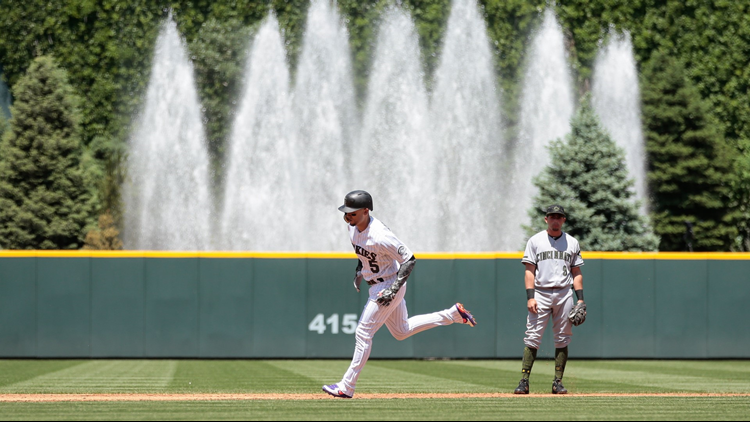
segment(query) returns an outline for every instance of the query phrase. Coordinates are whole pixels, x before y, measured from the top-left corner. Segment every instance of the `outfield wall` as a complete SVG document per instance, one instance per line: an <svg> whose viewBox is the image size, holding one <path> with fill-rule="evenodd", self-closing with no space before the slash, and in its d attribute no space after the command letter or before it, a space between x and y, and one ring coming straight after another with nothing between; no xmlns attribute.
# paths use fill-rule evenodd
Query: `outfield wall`
<svg viewBox="0 0 750 422"><path fill-rule="evenodd" d="M285 253L67 252L0 251L0 358L91 358L114 357L141 358L350 358L354 347L353 331L368 294L355 292L351 282L357 261L352 253ZM750 329L746 306L750 303L750 254L657 254L586 253L583 271L588 314L586 323L575 328L570 353L575 358L750 358ZM372 358L520 358L526 317L521 253L491 254L417 254L418 262L408 284L406 299L411 315L444 309L461 300L480 322L475 328L456 325L436 328L398 343L384 327L376 334ZM551 332L546 332L540 356L550 357L553 351Z"/></svg>

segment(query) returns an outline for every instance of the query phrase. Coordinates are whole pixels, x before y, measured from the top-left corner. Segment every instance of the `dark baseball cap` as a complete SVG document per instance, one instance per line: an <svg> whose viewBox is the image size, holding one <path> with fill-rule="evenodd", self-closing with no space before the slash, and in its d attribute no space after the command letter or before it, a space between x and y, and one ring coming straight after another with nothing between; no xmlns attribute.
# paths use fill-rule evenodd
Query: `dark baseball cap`
<svg viewBox="0 0 750 422"><path fill-rule="evenodd" d="M551 205L547 207L546 212L546 216L548 216L552 214L559 214L565 217L567 216L563 207L559 205Z"/></svg>

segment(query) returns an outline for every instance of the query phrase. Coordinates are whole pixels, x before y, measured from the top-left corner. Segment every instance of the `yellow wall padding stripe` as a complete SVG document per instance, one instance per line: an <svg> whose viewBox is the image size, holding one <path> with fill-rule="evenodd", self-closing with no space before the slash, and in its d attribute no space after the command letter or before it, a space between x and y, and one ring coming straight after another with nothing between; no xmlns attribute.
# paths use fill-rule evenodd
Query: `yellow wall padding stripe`
<svg viewBox="0 0 750 422"><path fill-rule="evenodd" d="M54 251L24 250L0 250L0 258L38 257L53 258L249 258L272 259L352 259L357 258L353 252L238 252L216 251L209 252L193 251L96 251L82 250L68 251L58 250ZM583 251L583 259L624 260L750 260L750 253L717 252L713 253L653 252L589 252ZM464 260L521 259L524 252L443 252L433 253L418 252L414 254L419 259L444 260Z"/></svg>
<svg viewBox="0 0 750 422"><path fill-rule="evenodd" d="M271 259L320 258L335 259L356 257L353 252L231 252L213 251L209 252L201 251L90 251L86 250L66 251L40 251L0 250L0 258L23 257L44 257L67 258L267 258Z"/></svg>

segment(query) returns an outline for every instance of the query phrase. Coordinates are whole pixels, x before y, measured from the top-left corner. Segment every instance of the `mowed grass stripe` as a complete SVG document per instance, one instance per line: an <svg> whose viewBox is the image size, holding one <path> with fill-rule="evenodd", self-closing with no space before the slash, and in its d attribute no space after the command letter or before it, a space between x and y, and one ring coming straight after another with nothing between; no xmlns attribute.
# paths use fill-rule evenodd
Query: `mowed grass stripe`
<svg viewBox="0 0 750 422"><path fill-rule="evenodd" d="M349 360L313 360L307 361L291 360L289 361L273 361L269 363L278 369L283 370L302 378L306 380L308 386L316 391L320 389L323 384L332 384L340 381L350 364Z"/></svg>
<svg viewBox="0 0 750 422"><path fill-rule="evenodd" d="M0 388L13 384L25 381L42 375L83 364L86 361L70 360L0 360Z"/></svg>
<svg viewBox="0 0 750 422"><path fill-rule="evenodd" d="M677 392L684 391L717 393L722 392L729 393L750 391L750 382L743 380L734 380L723 378L713 378L684 375L663 374L655 371L651 372L612 370L600 368L595 369L580 367L570 373L570 377L574 377L581 382L594 380L599 381L612 381L634 385L639 385L651 389L655 388Z"/></svg>
<svg viewBox="0 0 750 422"><path fill-rule="evenodd" d="M693 392L740 393L750 391L750 361L584 361L570 360L565 371L565 384L568 389L574 388L579 392ZM520 378L520 362L504 361L447 361L449 365L467 366L499 371L498 375L502 378L502 372L512 368L517 382ZM542 383L541 391L546 391L554 373L554 361L544 360L535 363L531 378L532 393Z"/></svg>
<svg viewBox="0 0 750 422"><path fill-rule="evenodd" d="M449 366L456 367L455 372L459 372L463 368L471 368L472 373L484 374L492 379L487 383L492 386L492 392L510 393L516 388L521 377L521 360L482 361L464 360L453 360L440 363ZM564 384L571 392L583 393L600 392L624 392L628 393L647 392L667 392L668 390L656 390L637 385L630 385L626 383L610 380L604 381L580 380L571 375L572 361L568 366L565 377ZM531 377L530 394L545 394L550 393L554 376L554 362L550 360L538 360L534 366Z"/></svg>
<svg viewBox="0 0 750 422"><path fill-rule="evenodd" d="M469 376L462 379L456 379L454 374L441 369L420 372L413 369L426 362L414 361L370 361L362 372L357 388L358 391L376 393L389 393L411 392L416 393L425 392L446 393L450 392L455 393L486 392L490 391L486 385L476 384Z"/></svg>
<svg viewBox="0 0 750 422"><path fill-rule="evenodd" d="M423 364L427 362L413 361L387 361L369 360L362 372L357 385L357 392L381 393L386 392L485 392L489 391L486 387L466 380L455 380L445 377L445 371L438 370L431 373L421 373L409 370L409 366ZM319 390L322 385L336 383L341 380L349 366L350 361L277 361L271 363L276 367L290 371L313 382L312 386L315 391Z"/></svg>
<svg viewBox="0 0 750 422"><path fill-rule="evenodd" d="M1 387L0 393L103 393L126 392L163 392L172 380L177 366L177 361L157 360L100 360L95 361L86 361L80 364L48 373L23 381Z"/></svg>
<svg viewBox="0 0 750 422"><path fill-rule="evenodd" d="M0 403L0 414L4 420L525 420L747 420L750 415L750 402L746 398L718 397L703 398L687 397L658 397L618 398L600 397L520 397L496 399L443 399L381 400L262 401L242 402L233 401L217 402L141 402L105 403L99 402L77 403Z"/></svg>
<svg viewBox="0 0 750 422"><path fill-rule="evenodd" d="M367 366L386 367L404 372L404 377L418 376L424 376L436 378L449 387L453 386L451 392L498 392L498 388L506 384L512 379L516 378L515 373L521 371L500 371L493 368L487 368L479 366L475 367L467 365L455 365L453 361L371 361ZM463 389L467 384L471 388Z"/></svg>
<svg viewBox="0 0 750 422"><path fill-rule="evenodd" d="M706 361L686 360L668 361L664 360L642 361L638 360L626 361L585 361L588 368L595 368L618 369L630 371L655 371L664 374L686 375L712 377L731 377L750 381L750 361L746 360Z"/></svg>
<svg viewBox="0 0 750 422"><path fill-rule="evenodd" d="M304 393L319 389L318 381L299 374L293 369L288 369L287 366L295 367L300 365L311 368L309 371L337 363L333 361L257 361L234 360L230 361L181 361L173 380L168 389L172 392L178 393L182 392L233 393Z"/></svg>
<svg viewBox="0 0 750 422"><path fill-rule="evenodd" d="M349 364L348 360L195 361L137 360L113 361L40 361L0 361L0 393L114 393L121 392L146 393L318 393L321 385L340 381ZM571 360L566 371L565 385L571 392L584 393L722 392L731 393L750 393L750 380L744 370L750 366L750 361L731 361L709 362L705 370L704 362L682 361L581 361ZM443 361L405 361L371 360L364 369L358 387L358 393L383 393L396 392L411 393L448 392L487 393L512 391L520 378L520 361L481 361L465 360ZM554 362L542 359L535 364L531 379L531 393L549 393L554 372ZM684 365L684 374L679 374L679 364ZM661 369L659 363L667 364Z"/></svg>

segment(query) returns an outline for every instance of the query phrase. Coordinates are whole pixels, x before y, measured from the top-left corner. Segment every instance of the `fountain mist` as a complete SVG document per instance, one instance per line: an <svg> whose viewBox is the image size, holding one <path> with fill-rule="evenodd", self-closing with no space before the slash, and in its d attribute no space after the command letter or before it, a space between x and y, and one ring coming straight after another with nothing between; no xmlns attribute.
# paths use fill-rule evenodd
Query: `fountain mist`
<svg viewBox="0 0 750 422"><path fill-rule="evenodd" d="M528 213L533 204L533 198L539 191L533 184L533 178L542 172L549 163L547 147L551 141L565 136L570 130L570 120L574 112L574 101L571 77L565 52L563 33L552 10L548 8L544 14L542 25L533 38L523 84L521 103L518 141L514 150L514 169L506 182L509 188L506 217L515 224L508 230L512 240L511 249L516 250L522 248L527 238L521 225L530 225Z"/></svg>
<svg viewBox="0 0 750 422"><path fill-rule="evenodd" d="M351 184L351 172L357 170L351 164L351 142L358 133L357 126L355 95L347 30L342 25L337 11L331 7L329 0L313 0L308 13L305 35L295 81L293 108L297 133L293 149L299 160L301 194L287 205L302 207L305 231L305 235L295 239L293 250L340 250L349 248L342 223L341 216L334 212L348 190L359 188Z"/></svg>
<svg viewBox="0 0 750 422"><path fill-rule="evenodd" d="M638 76L630 37L628 33L621 35L612 35L600 51L595 62L592 89L592 104L602 123L617 144L626 151L626 161L629 174L635 178L635 197L642 202L641 212L647 215L647 200L646 161L644 141L642 132Z"/></svg>
<svg viewBox="0 0 750 422"><path fill-rule="evenodd" d="M291 206L289 198L298 198L300 194L295 188L300 181L293 178L293 170L298 167L292 150L293 132L289 130L291 114L289 92L289 72L286 61L286 54L276 18L272 13L261 27L251 46L245 71L245 85L241 103L235 119L229 145L223 211L220 221L222 238L221 247L230 250L287 250L294 233L302 227L294 227L295 219L279 218L280 208L274 211L274 207Z"/></svg>
<svg viewBox="0 0 750 422"><path fill-rule="evenodd" d="M434 164L438 185L434 201L424 205L439 208L441 215L438 246L440 250L484 251L505 249L509 245L503 240L505 234L504 219L498 218L501 180L499 176L502 159L503 142L498 91L492 53L484 22L474 0L454 0L448 21L439 65L436 71L431 107L437 154Z"/></svg>
<svg viewBox="0 0 750 422"><path fill-rule="evenodd" d="M365 186L375 198L378 218L382 218L411 248L419 250L436 250L435 228L437 224L437 207L424 205L437 203L433 174L434 160L428 117L428 100L423 78L417 32L414 24L407 13L397 8L391 8L386 11L379 31L364 114L361 141L353 153L360 166L354 173L354 180L358 186Z"/></svg>
<svg viewBox="0 0 750 422"><path fill-rule="evenodd" d="M143 111L130 141L130 152L127 162L127 180L123 189L124 209L124 237L126 248L133 249L174 250L203 250L210 247L210 220L212 204L209 192L209 163L200 106L195 86L192 66L188 59L186 47L179 36L176 25L170 17L162 29L156 43L153 67Z"/></svg>

